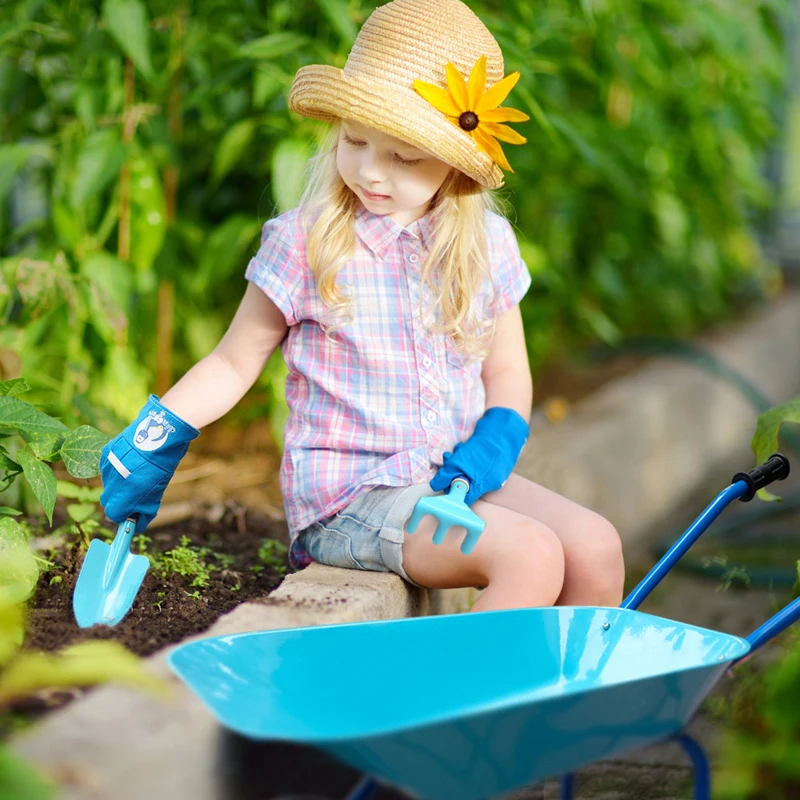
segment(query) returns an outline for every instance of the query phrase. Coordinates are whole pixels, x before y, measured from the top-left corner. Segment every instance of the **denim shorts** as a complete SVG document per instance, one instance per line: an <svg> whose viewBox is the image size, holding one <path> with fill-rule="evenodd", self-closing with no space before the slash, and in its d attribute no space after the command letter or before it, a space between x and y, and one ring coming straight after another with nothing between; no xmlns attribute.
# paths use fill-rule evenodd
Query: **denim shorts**
<svg viewBox="0 0 800 800"><path fill-rule="evenodd" d="M420 498L437 494L425 483L404 487L391 487L381 486L369 487L351 503L334 515L311 525L298 534L298 541L316 562L336 567L396 573L413 585L420 586L407 575L402 564L402 547L404 539L404 527Z"/></svg>

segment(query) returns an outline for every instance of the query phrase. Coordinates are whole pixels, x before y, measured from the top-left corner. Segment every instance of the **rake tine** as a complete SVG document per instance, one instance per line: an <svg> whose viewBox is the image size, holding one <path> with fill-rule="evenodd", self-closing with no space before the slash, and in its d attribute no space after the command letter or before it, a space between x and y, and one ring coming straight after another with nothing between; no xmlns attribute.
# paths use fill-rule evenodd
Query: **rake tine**
<svg viewBox="0 0 800 800"><path fill-rule="evenodd" d="M461 545L461 552L464 554L470 554L479 540L485 526L471 526L467 529L467 533Z"/></svg>
<svg viewBox="0 0 800 800"><path fill-rule="evenodd" d="M415 508L406 525L406 532L411 534L415 533L420 521L425 514L424 506L422 507L418 504Z"/></svg>
<svg viewBox="0 0 800 800"><path fill-rule="evenodd" d="M432 541L433 544L441 544L444 539L449 528L449 526L443 522L439 522L433 536Z"/></svg>

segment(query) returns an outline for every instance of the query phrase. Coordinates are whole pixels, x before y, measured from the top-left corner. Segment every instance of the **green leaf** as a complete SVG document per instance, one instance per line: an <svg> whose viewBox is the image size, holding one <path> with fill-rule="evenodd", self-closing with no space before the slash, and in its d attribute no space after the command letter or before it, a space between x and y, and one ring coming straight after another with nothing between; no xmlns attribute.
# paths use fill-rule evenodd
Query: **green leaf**
<svg viewBox="0 0 800 800"><path fill-rule="evenodd" d="M152 79L154 75L150 53L149 19L146 5L136 0L104 0L102 10L103 19L112 36L123 51L131 60L139 71L148 79Z"/></svg>
<svg viewBox="0 0 800 800"><path fill-rule="evenodd" d="M757 464L762 464L773 454L779 450L778 437L781 426L786 423L800 423L800 396L786 403L765 412L758 417L756 429L752 442L752 449L756 457Z"/></svg>
<svg viewBox="0 0 800 800"><path fill-rule="evenodd" d="M31 550L24 530L17 522L8 517L0 517L0 607L24 602L33 594L38 580L39 572L38 564Z"/></svg>
<svg viewBox="0 0 800 800"><path fill-rule="evenodd" d="M281 214L296 206L303 188L304 170L310 154L307 142L299 139L283 139L276 146L273 152L271 168L272 176L271 187L274 200Z"/></svg>
<svg viewBox="0 0 800 800"><path fill-rule="evenodd" d="M166 684L146 671L141 660L117 642L109 641L87 641L67 648L56 654L35 652L21 654L14 659L0 676L0 706L25 697L38 690L48 688L62 689L80 686L89 686L113 680L162 694L166 691Z"/></svg>
<svg viewBox="0 0 800 800"><path fill-rule="evenodd" d="M18 433L28 443L39 458L49 458L57 454L64 440L69 433L69 429L62 423L39 411L28 403L11 396L0 396L0 432Z"/></svg>
<svg viewBox="0 0 800 800"><path fill-rule="evenodd" d="M22 759L5 747L0 746L0 800L50 800L56 796L56 788Z"/></svg>
<svg viewBox="0 0 800 800"><path fill-rule="evenodd" d="M36 319L52 311L58 302L58 295L57 272L53 264L49 261L24 258L19 261L16 273L16 286L24 307L24 321L28 322Z"/></svg>
<svg viewBox="0 0 800 800"><path fill-rule="evenodd" d="M98 324L103 327L107 325L114 329L118 323L117 313L126 314L133 291L133 284L130 266L106 251L100 251L88 255L79 265L80 274L86 277L93 285L90 300L90 312L94 324L94 313L101 313L106 318ZM98 302L98 308L93 308L94 302Z"/></svg>
<svg viewBox="0 0 800 800"><path fill-rule="evenodd" d="M321 9L331 27L337 31L341 37L345 46L349 49L356 37L357 31L353 16L348 3L343 0L316 0L317 4Z"/></svg>
<svg viewBox="0 0 800 800"><path fill-rule="evenodd" d="M0 381L0 396L16 396L30 390L30 386L24 378L17 378L4 381Z"/></svg>
<svg viewBox="0 0 800 800"><path fill-rule="evenodd" d="M51 525L53 511L56 499L56 487L57 483L55 475L52 469L38 458L28 448L24 448L19 451L18 456L25 477L43 508Z"/></svg>
<svg viewBox="0 0 800 800"><path fill-rule="evenodd" d="M73 185L70 201L74 210L83 207L87 201L100 193L113 181L117 178L125 158L125 151L119 137L120 133L116 127L98 131L87 138L82 146L77 159L76 172L77 176Z"/></svg>
<svg viewBox="0 0 800 800"><path fill-rule="evenodd" d="M283 32L281 33L273 34L250 41L240 46L237 53L240 58L255 59L274 59L289 52L302 49L307 43L307 37L291 32Z"/></svg>
<svg viewBox="0 0 800 800"><path fill-rule="evenodd" d="M93 515L97 510L96 504L92 503L84 503L82 504L76 503L66 505L66 510L70 518L77 523L83 523Z"/></svg>
<svg viewBox="0 0 800 800"><path fill-rule="evenodd" d="M57 494L61 497L76 500L83 503L96 503L103 491L103 486L95 487L77 484L70 481L62 480L57 480Z"/></svg>
<svg viewBox="0 0 800 800"><path fill-rule="evenodd" d="M241 268L241 260L247 248L251 246L258 235L260 227L257 221L253 219L252 215L232 214L206 235L199 264L191 277L190 284L192 291L199 298L207 293L222 280L226 280Z"/></svg>
<svg viewBox="0 0 800 800"><path fill-rule="evenodd" d="M85 425L79 427L68 435L61 447L61 453L66 469L72 477L88 479L99 474L99 464L101 451L110 438L92 426Z"/></svg>
<svg viewBox="0 0 800 800"><path fill-rule="evenodd" d="M217 185L240 160L253 138L255 130L255 119L244 119L235 124L224 134L214 155L214 160L212 170L212 181Z"/></svg>
<svg viewBox="0 0 800 800"><path fill-rule="evenodd" d="M153 158L143 151L129 161L130 172L131 224L131 260L139 271L147 271L151 269L155 260L163 246L167 228L167 215L165 198L157 166Z"/></svg>
<svg viewBox="0 0 800 800"><path fill-rule="evenodd" d="M0 446L0 470L4 471L17 473L21 471L21 466L11 458L7 451L4 447Z"/></svg>
<svg viewBox="0 0 800 800"><path fill-rule="evenodd" d="M0 666L6 663L22 644L24 640L24 627L25 623L24 606L18 602L5 602L0 605ZM0 566L0 574L4 568Z"/></svg>
<svg viewBox="0 0 800 800"><path fill-rule="evenodd" d="M16 509L6 506L0 506L0 515L5 516L21 516L22 512Z"/></svg>
<svg viewBox="0 0 800 800"><path fill-rule="evenodd" d="M15 176L21 170L31 153L31 148L23 144L14 143L0 146L0 204L5 200L13 184Z"/></svg>

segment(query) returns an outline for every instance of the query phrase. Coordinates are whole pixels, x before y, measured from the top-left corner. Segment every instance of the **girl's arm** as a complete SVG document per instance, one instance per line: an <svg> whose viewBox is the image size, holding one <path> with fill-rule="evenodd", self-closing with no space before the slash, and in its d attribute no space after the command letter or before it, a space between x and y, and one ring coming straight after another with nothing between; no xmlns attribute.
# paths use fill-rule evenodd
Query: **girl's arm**
<svg viewBox="0 0 800 800"><path fill-rule="evenodd" d="M496 406L510 408L518 412L525 421L530 419L532 409L533 387L520 309L517 304L497 318L496 329L490 353L483 363L481 375L484 384L486 396L486 409Z"/></svg>
<svg viewBox="0 0 800 800"><path fill-rule="evenodd" d="M194 366L161 398L161 403L179 417L199 429L218 419L234 407L259 377L270 357L286 335L288 328L283 314L264 292L252 283L248 283L247 289L239 307L226 333L213 351Z"/></svg>

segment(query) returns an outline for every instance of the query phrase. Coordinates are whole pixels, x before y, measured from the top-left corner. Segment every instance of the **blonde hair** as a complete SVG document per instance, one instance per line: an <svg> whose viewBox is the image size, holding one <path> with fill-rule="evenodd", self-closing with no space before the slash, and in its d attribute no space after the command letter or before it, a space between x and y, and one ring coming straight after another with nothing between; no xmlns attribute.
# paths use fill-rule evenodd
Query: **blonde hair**
<svg viewBox="0 0 800 800"><path fill-rule="evenodd" d="M429 328L452 336L456 349L468 358L485 357L494 331L494 320L480 319L476 301L490 272L486 234L486 211L503 214L504 204L496 193L483 187L470 177L453 168L429 203L428 212L433 212L429 254L421 270L422 284L431 287L431 307L423 309L421 291L420 312ZM329 336L353 319L352 309L353 297L349 290L336 284L339 270L355 253L354 223L359 200L341 178L336 163L341 121L335 121L322 139L306 170L306 183L299 202L301 219L306 239L306 261L316 281L320 297L332 313L332 320L326 329Z"/></svg>

